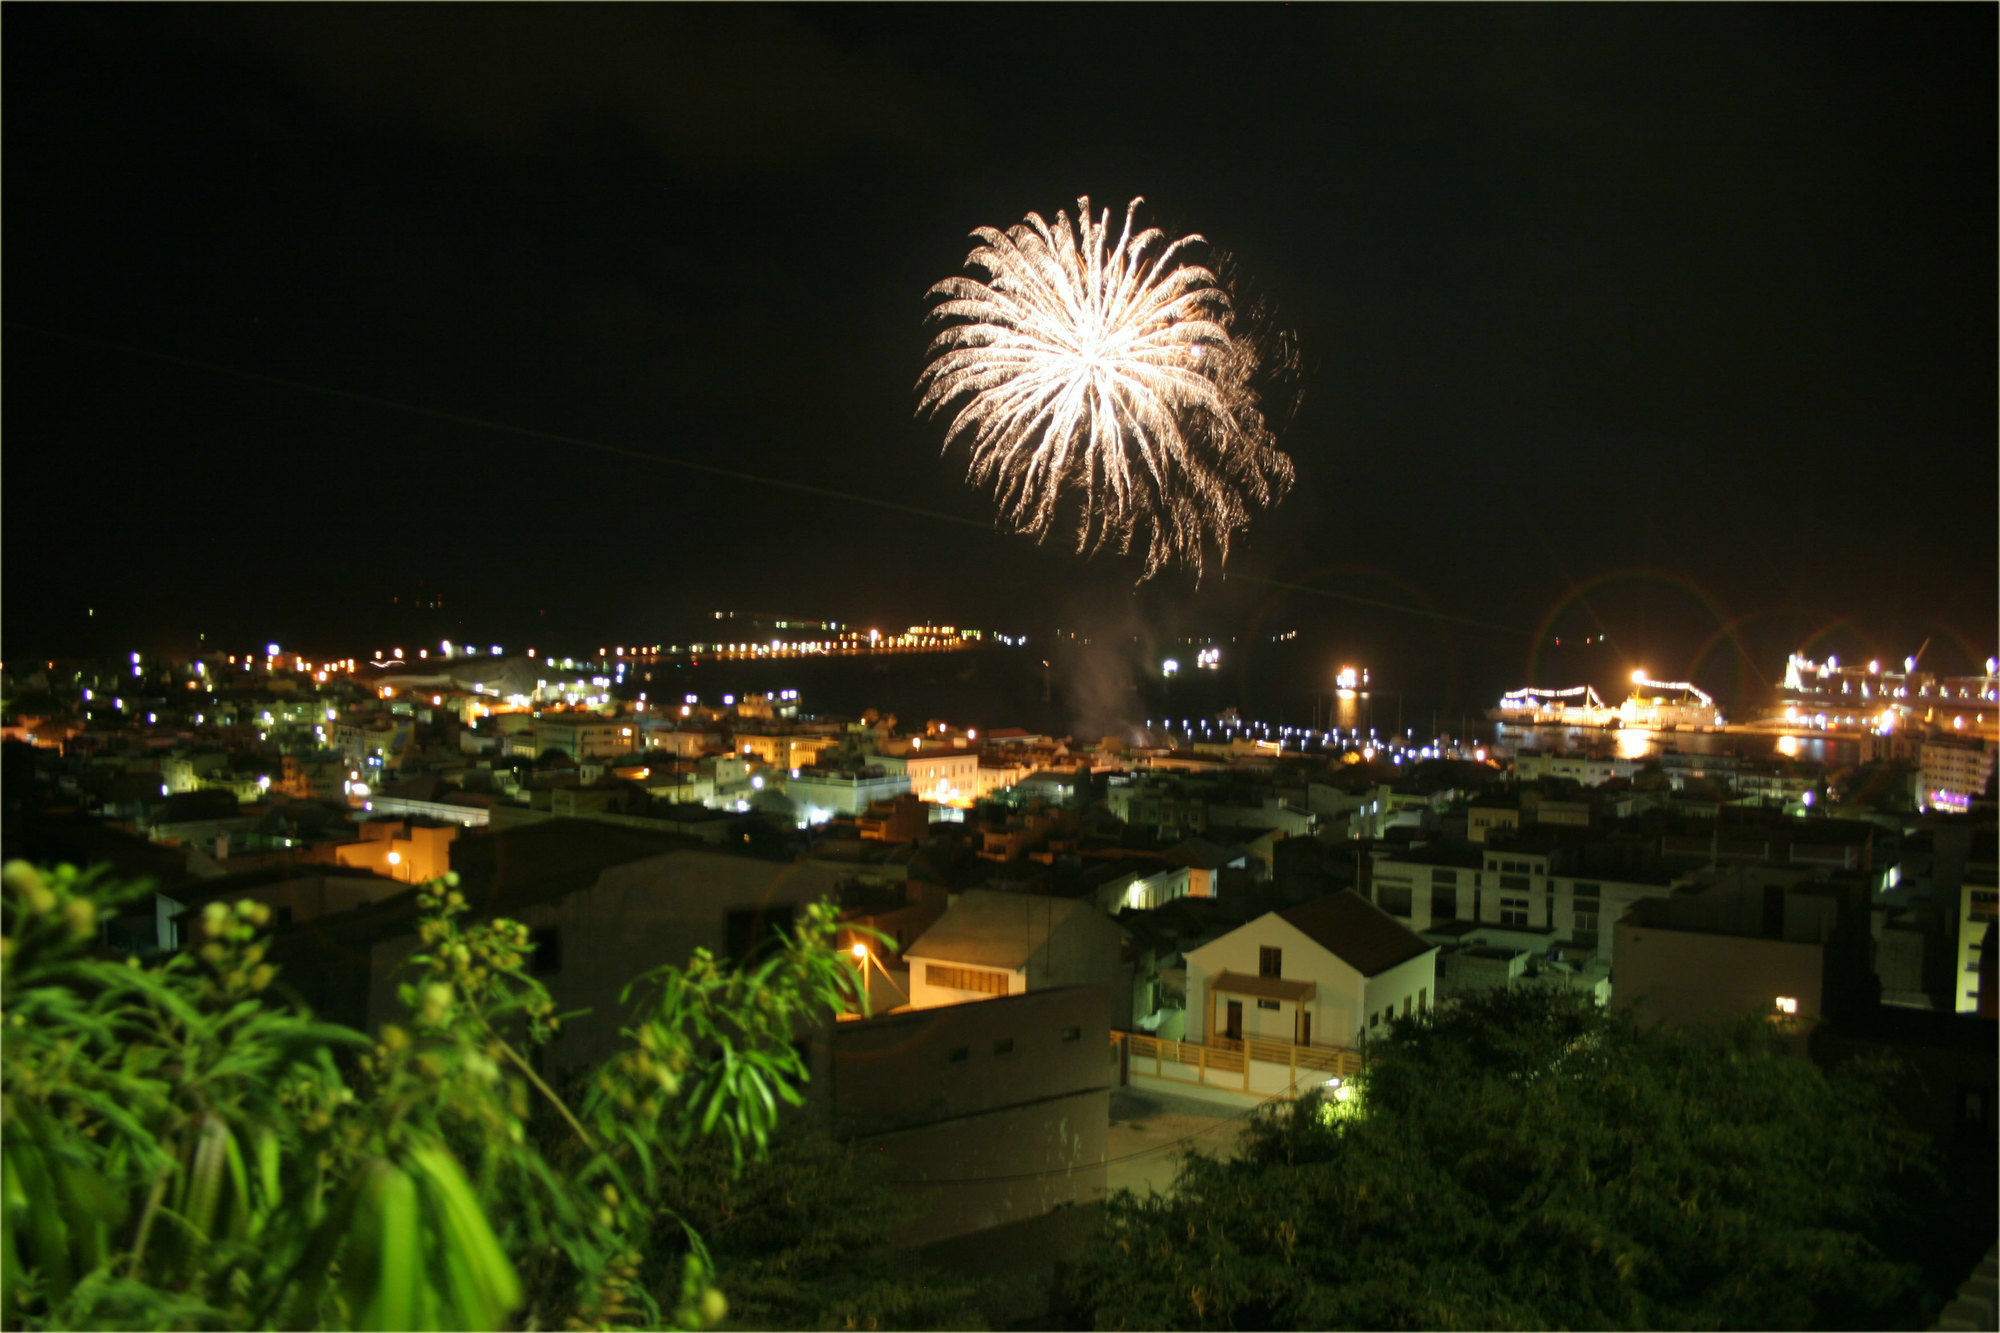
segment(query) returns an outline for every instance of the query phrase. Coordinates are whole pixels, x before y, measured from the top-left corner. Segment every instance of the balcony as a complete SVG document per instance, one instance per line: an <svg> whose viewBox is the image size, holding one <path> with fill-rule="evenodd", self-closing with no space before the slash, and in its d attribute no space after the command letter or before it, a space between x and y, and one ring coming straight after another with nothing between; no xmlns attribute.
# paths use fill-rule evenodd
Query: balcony
<svg viewBox="0 0 2000 1333"><path fill-rule="evenodd" d="M1111 1036L1114 1047L1123 1044L1125 1073L1170 1082L1190 1083L1255 1096L1290 1094L1331 1077L1348 1078L1360 1073L1363 1054L1348 1048L1290 1043L1253 1038L1238 1040L1216 1037L1205 1043L1156 1038L1142 1033L1114 1031Z"/></svg>

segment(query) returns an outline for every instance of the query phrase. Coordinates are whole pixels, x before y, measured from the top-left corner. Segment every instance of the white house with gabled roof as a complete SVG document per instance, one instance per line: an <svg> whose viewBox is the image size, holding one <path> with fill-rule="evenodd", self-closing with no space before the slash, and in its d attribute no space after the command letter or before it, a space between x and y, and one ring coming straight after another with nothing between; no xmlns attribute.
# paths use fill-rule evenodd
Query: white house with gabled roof
<svg viewBox="0 0 2000 1333"><path fill-rule="evenodd" d="M1370 902L1347 890L1284 911L1268 913L1202 946L1186 951L1188 1041L1257 1040L1355 1048L1371 1033L1379 1035L1389 1019L1426 1012L1436 1000L1436 947Z"/></svg>

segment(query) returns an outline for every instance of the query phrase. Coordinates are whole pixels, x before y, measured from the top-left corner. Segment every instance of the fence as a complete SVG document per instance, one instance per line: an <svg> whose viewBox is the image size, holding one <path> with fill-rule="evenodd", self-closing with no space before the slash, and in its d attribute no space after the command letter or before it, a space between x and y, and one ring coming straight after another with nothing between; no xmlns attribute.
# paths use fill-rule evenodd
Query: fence
<svg viewBox="0 0 2000 1333"><path fill-rule="evenodd" d="M1251 1094L1295 1088L1303 1071L1309 1076L1350 1077L1361 1072L1362 1053L1346 1048L1307 1046L1258 1039L1234 1040L1217 1037L1206 1044L1158 1038L1143 1034L1112 1031L1112 1041L1125 1047L1125 1069L1163 1080L1187 1082ZM1147 1072L1139 1062L1150 1059L1153 1067Z"/></svg>

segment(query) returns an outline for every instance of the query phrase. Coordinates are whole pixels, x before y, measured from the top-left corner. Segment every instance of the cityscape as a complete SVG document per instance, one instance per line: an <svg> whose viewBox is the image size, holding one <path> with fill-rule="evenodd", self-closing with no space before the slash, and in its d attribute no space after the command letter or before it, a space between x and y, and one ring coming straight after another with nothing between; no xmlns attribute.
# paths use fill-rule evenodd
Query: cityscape
<svg viewBox="0 0 2000 1333"><path fill-rule="evenodd" d="M2000 1303L2000 487L1994 9L1983 7L960 10L868 6L7 8L7 507L0 654L1 1323L22 1328L1993 1328Z"/></svg>

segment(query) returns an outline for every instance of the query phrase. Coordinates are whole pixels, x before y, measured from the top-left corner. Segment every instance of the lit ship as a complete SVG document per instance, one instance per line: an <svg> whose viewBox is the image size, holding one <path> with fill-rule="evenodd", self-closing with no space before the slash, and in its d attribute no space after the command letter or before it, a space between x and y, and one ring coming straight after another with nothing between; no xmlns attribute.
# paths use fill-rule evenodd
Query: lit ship
<svg viewBox="0 0 2000 1333"><path fill-rule="evenodd" d="M1881 732L1901 727L1956 731L1990 731L2000 703L2000 662L1988 658L1985 675L1941 676L1918 670L1923 648L1903 660L1901 671L1877 661L1845 666L1834 656L1820 663L1795 652L1788 659L1780 692L1780 711L1765 720L1766 724L1796 726L1825 730L1861 729Z"/></svg>
<svg viewBox="0 0 2000 1333"><path fill-rule="evenodd" d="M1498 706L1487 713L1489 720L1518 726L1553 725L1584 727L1605 727L1619 722L1620 711L1608 705L1589 684L1560 689L1522 688L1503 695Z"/></svg>
<svg viewBox="0 0 2000 1333"><path fill-rule="evenodd" d="M1634 690L1618 711L1620 723L1625 727L1655 730L1695 730L1722 729L1726 724L1724 716L1714 699L1696 686L1687 682L1665 682L1652 680L1641 670L1632 673Z"/></svg>
<svg viewBox="0 0 2000 1333"><path fill-rule="evenodd" d="M1489 720L1516 726L1616 727L1667 730L1719 729L1725 725L1724 716L1712 697L1691 683L1654 681L1641 670L1633 673L1634 692L1620 705L1613 708L1588 684L1559 689L1528 687L1503 694L1499 706L1488 711Z"/></svg>

